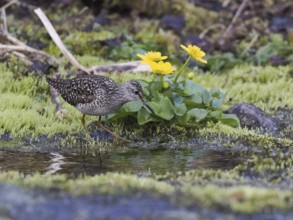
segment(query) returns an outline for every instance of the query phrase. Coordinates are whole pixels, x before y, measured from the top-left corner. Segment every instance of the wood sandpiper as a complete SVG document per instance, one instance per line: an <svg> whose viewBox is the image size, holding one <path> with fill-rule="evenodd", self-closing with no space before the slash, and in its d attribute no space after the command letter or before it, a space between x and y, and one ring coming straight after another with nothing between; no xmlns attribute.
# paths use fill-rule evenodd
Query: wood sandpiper
<svg viewBox="0 0 293 220"><path fill-rule="evenodd" d="M135 80L126 81L126 82L122 84L118 84L113 80L109 78L103 76L97 75L81 75L77 77L72 79L62 79L46 78L48 84L58 91L64 100L73 106L77 109L83 114L81 120L83 127L87 132L87 128L85 124L85 115L99 116L103 116L117 111L122 105L130 101L141 100L145 107L147 107L154 115L154 112L150 106L148 105L143 97L142 88L139 82ZM102 125L100 120L97 122L99 127L113 135L117 139L125 140L124 138L120 137Z"/></svg>

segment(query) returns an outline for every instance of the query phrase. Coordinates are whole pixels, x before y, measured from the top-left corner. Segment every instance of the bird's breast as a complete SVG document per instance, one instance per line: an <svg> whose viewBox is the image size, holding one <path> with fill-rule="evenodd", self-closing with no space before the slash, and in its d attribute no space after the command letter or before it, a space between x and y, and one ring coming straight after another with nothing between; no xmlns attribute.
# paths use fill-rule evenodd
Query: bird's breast
<svg viewBox="0 0 293 220"><path fill-rule="evenodd" d="M125 102L120 100L119 102L112 101L110 102L98 102L86 103L82 104L80 103L75 106L78 110L84 114L88 115L92 115L101 116L116 112Z"/></svg>

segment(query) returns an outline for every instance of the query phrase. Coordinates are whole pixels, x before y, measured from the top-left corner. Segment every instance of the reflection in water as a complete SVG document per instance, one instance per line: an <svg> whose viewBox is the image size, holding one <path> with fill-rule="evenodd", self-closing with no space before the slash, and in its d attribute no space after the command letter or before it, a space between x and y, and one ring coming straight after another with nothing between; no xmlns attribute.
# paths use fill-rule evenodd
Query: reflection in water
<svg viewBox="0 0 293 220"><path fill-rule="evenodd" d="M86 151L80 151L77 153L28 153L22 152L0 151L0 170L17 170L24 173L40 172L47 176L56 173L61 173L70 175L74 177L81 174L93 175L110 171L133 173L135 174L152 173L160 174L168 172L181 171L186 171L192 169L230 169L247 159L248 155L243 155L238 152L223 152L193 148L187 149L168 149L164 148L146 149L137 149L129 149L127 152L118 150L109 152L102 152L90 153Z"/></svg>
<svg viewBox="0 0 293 220"><path fill-rule="evenodd" d="M48 171L43 174L45 175L50 175L55 173L62 169L62 167L60 167L66 163L65 160L64 162L65 157L58 153L51 153L52 157L50 161L49 162L51 161L51 163L49 167L48 166Z"/></svg>

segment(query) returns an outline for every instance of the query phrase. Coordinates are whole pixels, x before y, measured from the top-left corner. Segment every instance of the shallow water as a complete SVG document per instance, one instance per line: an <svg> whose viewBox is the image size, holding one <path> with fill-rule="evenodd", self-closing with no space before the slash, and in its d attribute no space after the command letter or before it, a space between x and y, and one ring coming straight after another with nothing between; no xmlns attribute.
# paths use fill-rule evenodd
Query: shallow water
<svg viewBox="0 0 293 220"><path fill-rule="evenodd" d="M249 157L247 154L242 154L238 152L224 151L226 152L194 148L184 149L170 149L157 147L150 149L128 149L130 150L90 153L82 151L71 153L50 152L52 153L30 152L8 151L0 151L0 171L7 171L11 170L23 172L27 174L37 172L47 175L56 173L74 176L82 174L93 175L103 173L110 171L131 173L140 175L161 174L168 172L185 171L192 169L230 169L241 163Z"/></svg>

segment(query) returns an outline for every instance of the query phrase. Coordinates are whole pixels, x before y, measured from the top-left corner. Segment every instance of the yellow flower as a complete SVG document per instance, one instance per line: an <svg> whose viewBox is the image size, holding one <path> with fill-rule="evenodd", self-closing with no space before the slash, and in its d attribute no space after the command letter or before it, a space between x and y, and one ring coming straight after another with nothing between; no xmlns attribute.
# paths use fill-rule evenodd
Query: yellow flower
<svg viewBox="0 0 293 220"><path fill-rule="evenodd" d="M145 54L146 55L138 54L137 55L138 57L142 59L142 64L150 64L152 62L158 62L164 60L168 58L167 56L161 56L161 53L159 52L151 51Z"/></svg>
<svg viewBox="0 0 293 220"><path fill-rule="evenodd" d="M180 45L182 49L183 49L196 60L206 64L208 62L202 58L204 57L205 56L205 52L203 52L200 48L196 46L188 45L187 47L183 45Z"/></svg>
<svg viewBox="0 0 293 220"><path fill-rule="evenodd" d="M156 62L152 62L148 64L150 65L153 72L159 74L168 74L172 73L175 69L174 66L173 68L170 62L165 62L161 61L157 63Z"/></svg>

